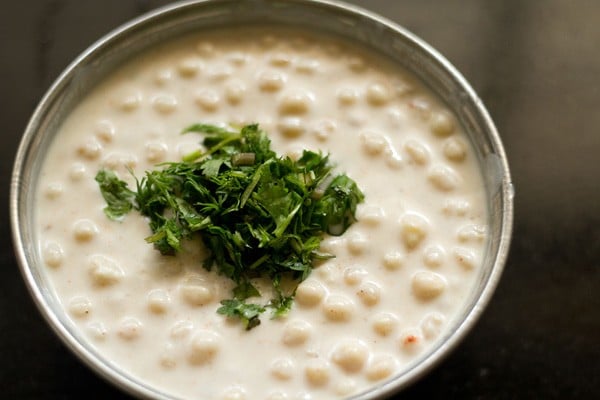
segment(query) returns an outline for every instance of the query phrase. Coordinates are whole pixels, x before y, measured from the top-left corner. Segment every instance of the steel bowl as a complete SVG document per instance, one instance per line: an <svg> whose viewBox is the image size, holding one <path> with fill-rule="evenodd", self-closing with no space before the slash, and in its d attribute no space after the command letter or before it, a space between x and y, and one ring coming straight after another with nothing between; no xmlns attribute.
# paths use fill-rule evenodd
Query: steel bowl
<svg viewBox="0 0 600 400"><path fill-rule="evenodd" d="M474 147L483 174L488 204L490 229L483 264L479 269L476 285L466 300L460 314L451 321L441 338L403 371L392 378L350 398L353 399L382 399L406 387L429 371L456 347L472 328L490 299L501 275L508 251L513 219L513 192L508 165L500 138L492 121L482 102L461 74L440 54L428 44L394 22L358 7L331 0L199 0L181 2L152 11L114 30L93 44L71 63L52 85L39 104L26 127L15 161L11 184L10 209L14 245L23 276L30 292L41 313L58 336L84 363L108 381L136 397L163 399L173 398L125 372L102 357L73 327L53 291L39 254L33 219L34 195L45 150L65 118L83 96L117 66L150 47L180 35L202 29L220 28L255 23L284 25L338 36L367 47L413 73L453 111Z"/></svg>

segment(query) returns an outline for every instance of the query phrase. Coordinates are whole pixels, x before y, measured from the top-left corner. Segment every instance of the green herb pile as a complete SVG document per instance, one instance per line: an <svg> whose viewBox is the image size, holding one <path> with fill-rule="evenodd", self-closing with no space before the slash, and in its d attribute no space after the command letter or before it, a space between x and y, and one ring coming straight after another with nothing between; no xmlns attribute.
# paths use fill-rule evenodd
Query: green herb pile
<svg viewBox="0 0 600 400"><path fill-rule="evenodd" d="M181 241L197 233L211 253L202 265L208 270L216 266L219 273L228 277L236 283L231 299L223 300L217 313L240 319L248 330L260 324L259 315L269 308L275 317L285 315L290 308L297 285L309 275L315 261L332 257L318 251L323 234L341 235L355 220L356 205L365 198L354 181L344 174L334 175L327 155L306 150L297 161L276 155L270 148L270 140L257 124L248 125L237 131L210 125L198 124L186 128L183 133L196 132L205 134L203 141L204 148L187 155L182 162L165 163L158 166L163 169L147 171L144 177L136 180L136 190L132 191L113 171L100 170L95 178L108 205L103 209L109 218L119 220L134 208L147 217L153 234L145 239L164 255L172 255L181 249ZM245 301L249 298L261 295L251 281L256 278L268 278L272 284L274 296L265 306ZM282 279L293 281L293 289L283 290Z"/></svg>

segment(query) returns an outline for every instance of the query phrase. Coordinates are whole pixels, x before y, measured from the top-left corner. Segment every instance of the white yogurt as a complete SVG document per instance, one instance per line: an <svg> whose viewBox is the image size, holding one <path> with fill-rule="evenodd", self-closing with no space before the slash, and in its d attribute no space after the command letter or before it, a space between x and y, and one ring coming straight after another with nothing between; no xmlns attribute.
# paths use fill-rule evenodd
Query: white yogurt
<svg viewBox="0 0 600 400"><path fill-rule="evenodd" d="M288 31L242 30L186 37L139 56L116 71L87 95L63 124L45 159L36 196L39 249L56 293L75 325L106 359L151 386L180 398L235 399L314 399L341 398L360 392L399 373L437 340L465 302L474 285L486 241L487 215L485 192L474 152L454 116L410 75L373 54L324 37L302 35ZM296 155L304 148L329 152L339 172L345 172L356 181L367 197L358 210L358 221L341 237L326 237L322 247L337 257L318 266L299 287L293 308L287 317L273 320L264 315L260 326L250 331L216 313L220 299L229 298L233 283L200 267L206 254L199 241L189 242L177 257L163 257L143 240L151 233L144 218L133 212L122 222L111 221L101 212L105 205L93 176L101 168L110 168L132 184L127 167L139 176L162 161L176 161L199 146L201 136L178 134L185 127L196 122L244 124L257 121L268 132L278 154Z"/></svg>

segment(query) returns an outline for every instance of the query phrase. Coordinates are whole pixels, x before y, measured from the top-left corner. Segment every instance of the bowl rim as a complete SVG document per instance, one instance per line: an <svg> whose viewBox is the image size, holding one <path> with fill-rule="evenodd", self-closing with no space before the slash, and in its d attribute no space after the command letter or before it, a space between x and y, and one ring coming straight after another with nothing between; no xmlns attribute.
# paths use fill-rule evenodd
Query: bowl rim
<svg viewBox="0 0 600 400"><path fill-rule="evenodd" d="M85 344L78 341L52 311L32 272L34 267L30 265L24 243L19 218L22 199L27 194L22 192L23 182L22 177L24 165L32 142L38 133L39 125L48 109L61 95L72 79L78 68L135 31L158 18L188 8L200 7L214 3L230 4L231 0L185 0L160 7L143 14L122 24L95 41L74 59L61 73L47 90L32 114L22 136L13 165L10 189L10 215L13 244L20 270L29 292L42 316L61 340L81 361L107 381L131 395L144 398L169 399L173 398L158 391L112 366L95 356ZM466 311L466 317L456 325L451 335L417 364L382 384L350 398L355 399L369 399L389 396L407 387L430 371L452 352L471 330L489 302L498 284L507 260L513 226L514 210L514 191L507 159L500 137L492 120L482 101L459 71L443 56L430 45L397 23L359 6L336 0L251 0L255 2L272 4L283 3L295 3L308 7L323 7L341 12L354 14L381 25L408 40L423 53L437 62L462 90L473 104L488 132L488 139L492 145L493 151L499 158L502 175L500 185L502 212L499 240L495 259L488 278L472 308Z"/></svg>

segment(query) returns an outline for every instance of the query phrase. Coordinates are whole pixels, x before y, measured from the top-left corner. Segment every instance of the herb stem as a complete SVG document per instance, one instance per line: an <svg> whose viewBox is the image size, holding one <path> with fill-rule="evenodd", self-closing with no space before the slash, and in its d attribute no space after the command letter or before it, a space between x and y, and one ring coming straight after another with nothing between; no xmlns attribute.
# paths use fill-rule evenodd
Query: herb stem
<svg viewBox="0 0 600 400"><path fill-rule="evenodd" d="M254 270L268 260L270 256L267 253L259 258L248 267L250 270Z"/></svg>

